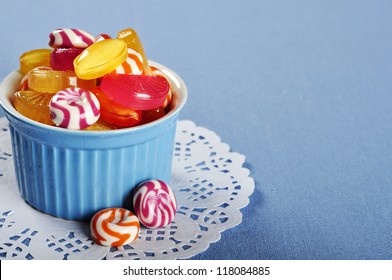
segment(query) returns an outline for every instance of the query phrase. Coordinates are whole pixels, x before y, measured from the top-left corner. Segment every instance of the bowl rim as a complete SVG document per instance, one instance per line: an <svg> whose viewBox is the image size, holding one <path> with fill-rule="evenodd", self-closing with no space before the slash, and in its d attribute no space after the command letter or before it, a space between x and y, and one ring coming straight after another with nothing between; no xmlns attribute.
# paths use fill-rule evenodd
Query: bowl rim
<svg viewBox="0 0 392 280"><path fill-rule="evenodd" d="M155 61L149 60L149 64L159 69L170 81L173 90L173 97L177 96L178 98L177 103L174 108L169 111L166 115L156 120L149 123L127 128L122 128L111 130L96 131L88 130L81 130L67 129L55 126L52 126L35 121L19 113L15 108L10 98L15 93L16 89L10 92L10 87L15 87L15 82L23 77L19 70L15 70L9 73L3 80L0 85L0 105L8 114L20 121L29 125L56 133L61 133L69 135L86 135L97 136L120 135L143 130L158 125L177 113L182 109L186 102L188 97L188 92L186 84L178 74L171 69Z"/></svg>

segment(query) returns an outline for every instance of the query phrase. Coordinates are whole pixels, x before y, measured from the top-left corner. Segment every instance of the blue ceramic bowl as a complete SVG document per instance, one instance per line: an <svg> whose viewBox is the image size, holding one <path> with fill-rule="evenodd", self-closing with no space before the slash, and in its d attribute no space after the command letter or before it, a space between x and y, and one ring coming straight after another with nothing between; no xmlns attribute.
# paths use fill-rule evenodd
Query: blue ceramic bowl
<svg viewBox="0 0 392 280"><path fill-rule="evenodd" d="M0 86L0 103L10 124L10 129L13 151L14 166L20 194L30 205L43 212L60 218L87 221L99 210L109 207L130 207L130 195L133 188L139 183L148 179L159 179L169 182L171 175L174 141L178 116L187 99L187 89L185 83L176 73L164 66L154 62L149 63L161 70L170 80L173 92L172 108L170 112L162 118L147 124L131 128L106 131L86 131L70 130L41 124L25 117L16 111L13 105L13 97L22 77L19 71L14 71L7 76Z"/></svg>

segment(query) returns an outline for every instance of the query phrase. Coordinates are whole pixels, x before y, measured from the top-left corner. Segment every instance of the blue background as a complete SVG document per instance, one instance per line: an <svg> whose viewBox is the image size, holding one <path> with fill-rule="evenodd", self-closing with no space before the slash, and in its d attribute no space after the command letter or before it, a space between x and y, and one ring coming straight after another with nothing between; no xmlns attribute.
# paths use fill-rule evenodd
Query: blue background
<svg viewBox="0 0 392 280"><path fill-rule="evenodd" d="M0 5L0 79L18 66L18 56L27 50L45 47L49 32L58 27L70 27L83 29L93 34L106 33L114 35L121 29L131 27L137 30L144 44L147 56L175 70L187 83L190 96L181 118L191 120L214 131L235 151L247 156L246 165L257 184L248 206L242 210L243 220L242 224L223 233L221 240L192 259L392 259L392 6L392 1L227 1L101 1L23 1L1 0Z"/></svg>

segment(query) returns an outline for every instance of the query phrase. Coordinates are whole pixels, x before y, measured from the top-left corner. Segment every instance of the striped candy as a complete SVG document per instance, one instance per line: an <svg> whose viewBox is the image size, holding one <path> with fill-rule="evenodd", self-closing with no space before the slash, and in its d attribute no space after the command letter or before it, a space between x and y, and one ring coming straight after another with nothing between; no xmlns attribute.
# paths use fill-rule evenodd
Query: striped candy
<svg viewBox="0 0 392 280"><path fill-rule="evenodd" d="M99 35L95 37L95 42L99 42L107 39L111 39L110 35L106 34L102 33L104 34L99 34Z"/></svg>
<svg viewBox="0 0 392 280"><path fill-rule="evenodd" d="M85 48L94 43L95 39L93 35L85 31L77 29L61 28L55 30L50 33L49 38L49 46L53 48Z"/></svg>
<svg viewBox="0 0 392 280"><path fill-rule="evenodd" d="M94 94L87 90L75 87L73 88L67 88L56 93L52 98L49 105L52 121L58 126L73 129L82 129L91 125L97 121L100 115L100 105L98 100Z"/></svg>
<svg viewBox="0 0 392 280"><path fill-rule="evenodd" d="M141 75L143 71L143 59L141 55L137 52L134 50L130 48L128 48L128 55L125 61L114 70L114 73L119 74L126 74Z"/></svg>
<svg viewBox="0 0 392 280"><path fill-rule="evenodd" d="M166 226L172 221L176 213L176 200L174 194L168 185L162 181L158 180L149 180L144 182L143 182L136 187L133 198L133 204L135 212L141 223L145 226L152 229Z"/></svg>
<svg viewBox="0 0 392 280"><path fill-rule="evenodd" d="M140 229L140 224L138 218L130 211L123 208L108 208L100 211L95 214L92 219L90 223L91 236L93 240L97 243L101 245L108 246L121 246L132 242L137 239Z"/></svg>

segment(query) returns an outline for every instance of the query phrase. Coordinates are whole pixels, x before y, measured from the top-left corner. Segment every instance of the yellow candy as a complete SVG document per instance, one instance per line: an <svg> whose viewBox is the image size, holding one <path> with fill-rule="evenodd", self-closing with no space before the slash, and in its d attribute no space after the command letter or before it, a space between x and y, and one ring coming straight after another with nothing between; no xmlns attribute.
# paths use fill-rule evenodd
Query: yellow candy
<svg viewBox="0 0 392 280"><path fill-rule="evenodd" d="M117 33L117 38L122 40L127 43L127 47L132 49L139 53L142 56L143 60L143 69L149 71L151 71L149 66L148 63L143 46L136 31L131 28L128 28L121 31Z"/></svg>
<svg viewBox="0 0 392 280"><path fill-rule="evenodd" d="M20 72L24 75L28 73L29 71L38 66L50 66L50 54L52 51L52 49L37 49L26 52L20 56Z"/></svg>
<svg viewBox="0 0 392 280"><path fill-rule="evenodd" d="M33 69L28 75L28 88L38 92L47 93L56 93L59 91L69 87L78 87L86 89L90 89L96 86L96 79L89 80L85 80L79 79L73 71L61 71L49 70Z"/></svg>
<svg viewBox="0 0 392 280"><path fill-rule="evenodd" d="M46 124L50 125L54 125L54 124L50 116L49 103L51 99L54 94L50 94L37 92L33 91L17 91L14 96L14 105L17 111L23 115L33 120Z"/></svg>
<svg viewBox="0 0 392 280"><path fill-rule="evenodd" d="M127 44L123 41L119 39L107 39L102 41L95 43L86 48L80 55L75 58L74 63L74 68L77 76L82 79L91 79L98 78L115 70L117 66L123 63L126 59L128 55Z"/></svg>
<svg viewBox="0 0 392 280"><path fill-rule="evenodd" d="M87 127L82 130L98 131L111 130L117 129L116 128L116 126L107 122L102 119L99 119L99 120L90 126Z"/></svg>

